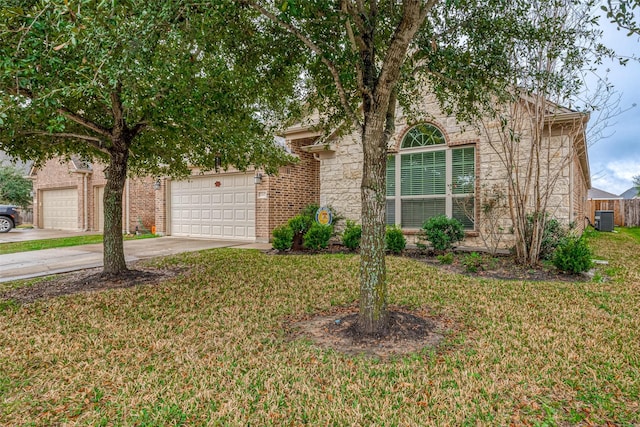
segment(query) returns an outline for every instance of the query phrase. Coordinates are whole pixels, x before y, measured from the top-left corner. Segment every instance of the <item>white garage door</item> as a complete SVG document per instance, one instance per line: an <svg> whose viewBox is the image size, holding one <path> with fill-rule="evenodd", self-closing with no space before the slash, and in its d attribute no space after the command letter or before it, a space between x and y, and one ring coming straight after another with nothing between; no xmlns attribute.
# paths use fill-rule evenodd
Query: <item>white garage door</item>
<svg viewBox="0 0 640 427"><path fill-rule="evenodd" d="M73 188L68 189L48 190L42 192L42 224L43 228L47 229L78 230L78 196L77 189Z"/></svg>
<svg viewBox="0 0 640 427"><path fill-rule="evenodd" d="M194 177L187 181L177 181L171 182L171 234L177 236L203 237L227 239L248 240L255 240L255 185L253 181L253 174L231 174L209 177Z"/></svg>

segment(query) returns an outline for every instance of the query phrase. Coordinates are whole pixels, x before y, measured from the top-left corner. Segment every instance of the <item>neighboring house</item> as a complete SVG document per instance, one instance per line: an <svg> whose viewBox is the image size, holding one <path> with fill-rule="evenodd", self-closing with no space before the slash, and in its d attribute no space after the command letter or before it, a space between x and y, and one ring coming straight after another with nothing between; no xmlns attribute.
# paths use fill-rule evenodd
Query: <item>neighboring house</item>
<svg viewBox="0 0 640 427"><path fill-rule="evenodd" d="M105 166L98 163L93 164L75 157L68 160L57 158L48 161L42 166L33 168L30 174L33 181L34 201L34 225L39 228L79 231L104 231L103 198L106 181L103 170ZM154 180L150 178L133 178L126 181L123 197L123 232L129 233L151 229L155 220L155 199Z"/></svg>
<svg viewBox="0 0 640 427"><path fill-rule="evenodd" d="M287 144L287 148L298 161L280 169L278 175L268 176L259 171L238 171L204 172L194 169L190 178L183 180L144 178L131 178L126 183L123 198L123 232L132 233L138 228L155 229L158 234L249 241L268 241L273 229L311 203L319 204L319 165L312 155L300 150L301 146L311 144L313 140L298 137L295 142ZM106 181L103 173L104 165L86 163L76 159L67 162L56 159L33 171L37 210L36 226L44 228L103 231L102 203L103 192Z"/></svg>
<svg viewBox="0 0 640 427"><path fill-rule="evenodd" d="M595 188L591 188L588 192L588 203L589 207L588 212L590 223L595 225L595 211L614 211L614 226L624 226L623 201L623 197Z"/></svg>
<svg viewBox="0 0 640 427"><path fill-rule="evenodd" d="M7 153L1 150L0 151L0 165L11 165L17 169L23 176L28 176L30 170L33 164L33 161L27 161L25 162L18 159L14 159Z"/></svg>
<svg viewBox="0 0 640 427"><path fill-rule="evenodd" d="M464 245L483 246L478 232L481 210L473 207L479 205L479 190L496 185L502 187L506 195L506 171L498 156L488 143L488 137L475 131L472 126L465 126L442 112L433 96L426 96L424 102L421 120L409 121L399 110L396 115L395 133L389 143L387 169L387 223L399 225L408 236L415 235L425 220L433 216L442 214L459 219L467 231ZM551 169L560 168L561 172L553 187L547 211L565 224L575 223L581 230L585 224L587 190L591 186L585 143L585 130L588 116L565 109L558 109L552 121L549 139L555 150L567 159L558 159L558 165L551 165ZM296 141L297 135L316 136L316 142L302 148L314 155L320 164L320 205L329 205L345 217L359 222L361 214L361 197L360 192L363 156L359 133L355 131L345 136L332 135L321 139L312 126L297 125L286 134L286 138ZM505 235L504 246L509 245L511 222L507 212L501 222Z"/></svg>
<svg viewBox="0 0 640 427"><path fill-rule="evenodd" d="M637 187L632 187L627 190L621 194L619 196L626 200L632 199L636 199L640 198L639 194L638 196L639 191Z"/></svg>

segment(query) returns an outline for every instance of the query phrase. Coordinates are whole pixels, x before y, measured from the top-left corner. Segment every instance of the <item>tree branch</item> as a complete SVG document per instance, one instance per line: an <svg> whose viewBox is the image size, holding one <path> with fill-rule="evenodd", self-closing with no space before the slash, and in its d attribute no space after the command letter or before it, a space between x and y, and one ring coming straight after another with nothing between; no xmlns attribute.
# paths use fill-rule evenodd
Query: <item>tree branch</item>
<svg viewBox="0 0 640 427"><path fill-rule="evenodd" d="M62 115L66 118L76 123L101 135L106 137L110 137L111 133L106 129L91 121L82 117L75 113L69 110L65 107L57 108L57 112Z"/></svg>
<svg viewBox="0 0 640 427"><path fill-rule="evenodd" d="M428 12L434 7L438 0L430 0L422 8L420 0L408 0L403 3L403 11L402 18L395 30L389 48L386 53L380 73L379 81L395 81L400 72L401 64L393 60L394 57L404 57L411 41L413 37L424 21Z"/></svg>
<svg viewBox="0 0 640 427"><path fill-rule="evenodd" d="M93 147L106 154L109 154L104 145L102 139L90 135L86 135L73 133L54 133L43 131L27 131L20 134L28 136L30 135L43 136L54 138L77 139L89 142Z"/></svg>
<svg viewBox="0 0 640 427"><path fill-rule="evenodd" d="M246 3L251 7L276 24L297 38L314 53L316 53L322 62L328 69L334 81L342 105L347 115L354 125L361 127L363 126L355 112L351 107L346 91L340 79L340 74L336 66L333 62L326 58L322 49L292 25L279 19L276 15L270 12L253 0L247 0Z"/></svg>
<svg viewBox="0 0 640 427"><path fill-rule="evenodd" d="M352 47L352 53L357 53L358 51L362 51L366 49L366 45L360 36L356 37L351 26L351 22L348 18L345 23L346 30ZM342 11L353 19L360 33L362 33L362 23L357 11L353 9L354 7L350 0L343 0L342 5ZM358 88L363 96L370 96L371 94L369 89L364 84L364 77L361 65L359 61L355 63L356 67L356 71Z"/></svg>
<svg viewBox="0 0 640 427"><path fill-rule="evenodd" d="M114 122L114 126L112 132L112 136L119 136L125 129L124 116L122 106L121 95L122 87L122 83L118 81L114 90L110 92L111 106Z"/></svg>

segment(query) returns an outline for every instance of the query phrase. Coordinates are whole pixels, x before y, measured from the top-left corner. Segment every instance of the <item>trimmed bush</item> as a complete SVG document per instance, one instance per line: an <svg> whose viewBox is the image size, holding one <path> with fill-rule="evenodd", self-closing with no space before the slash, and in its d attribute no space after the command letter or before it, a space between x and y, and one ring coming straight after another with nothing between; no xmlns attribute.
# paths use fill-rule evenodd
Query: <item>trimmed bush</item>
<svg viewBox="0 0 640 427"><path fill-rule="evenodd" d="M273 230L273 240L272 245L274 249L281 251L285 251L291 249L293 242L294 233L292 228L286 224L281 226L277 227Z"/></svg>
<svg viewBox="0 0 640 427"><path fill-rule="evenodd" d="M362 229L361 225L357 224L353 221L347 220L345 229L342 235L342 242L344 246L351 250L355 250L359 248L362 233Z"/></svg>
<svg viewBox="0 0 640 427"><path fill-rule="evenodd" d="M445 215L439 215L426 220L422 228L427 239L432 245L434 250L443 252L452 249L455 245L457 243L463 240L464 236L464 229L462 224L456 219L446 217Z"/></svg>
<svg viewBox="0 0 640 427"><path fill-rule="evenodd" d="M308 249L315 250L323 249L327 248L330 239L333 233L333 227L328 225L322 225L317 223L313 223L309 229L304 235L303 240L303 246Z"/></svg>
<svg viewBox="0 0 640 427"><path fill-rule="evenodd" d="M588 270L593 266L592 255L591 251L586 243L585 239L581 238L570 237L563 240L563 242L558 245L553 256L553 264L561 271L573 274L577 274Z"/></svg>
<svg viewBox="0 0 640 427"><path fill-rule="evenodd" d="M386 249L391 252L395 254L399 254L405 249L406 245L406 240L403 234L401 229L396 226L388 226L386 230L385 241L386 239Z"/></svg>
<svg viewBox="0 0 640 427"><path fill-rule="evenodd" d="M294 234L298 233L303 234L307 232L313 223L313 219L307 216L302 214L298 214L288 220L288 226L293 230Z"/></svg>

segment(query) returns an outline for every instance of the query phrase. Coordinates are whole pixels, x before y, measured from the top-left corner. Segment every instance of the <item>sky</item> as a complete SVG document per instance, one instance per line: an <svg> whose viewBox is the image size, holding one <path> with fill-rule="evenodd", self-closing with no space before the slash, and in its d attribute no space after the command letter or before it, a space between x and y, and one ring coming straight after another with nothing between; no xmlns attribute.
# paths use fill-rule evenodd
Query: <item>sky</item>
<svg viewBox="0 0 640 427"><path fill-rule="evenodd" d="M600 67L599 74L604 74L608 68L608 78L620 95L620 102L619 107L622 112L611 120L608 127L603 132L604 137L597 140L590 146L588 151L592 183L593 187L618 195L625 191L633 186L632 177L640 174L640 63L637 58L640 57L640 37L636 35L628 38L626 30L618 31L615 25L610 23L605 19L601 19L600 24L604 34L604 43L609 47L614 48L619 55L630 57L636 57L636 61L630 59L627 66L622 66L612 61L607 61Z"/></svg>

